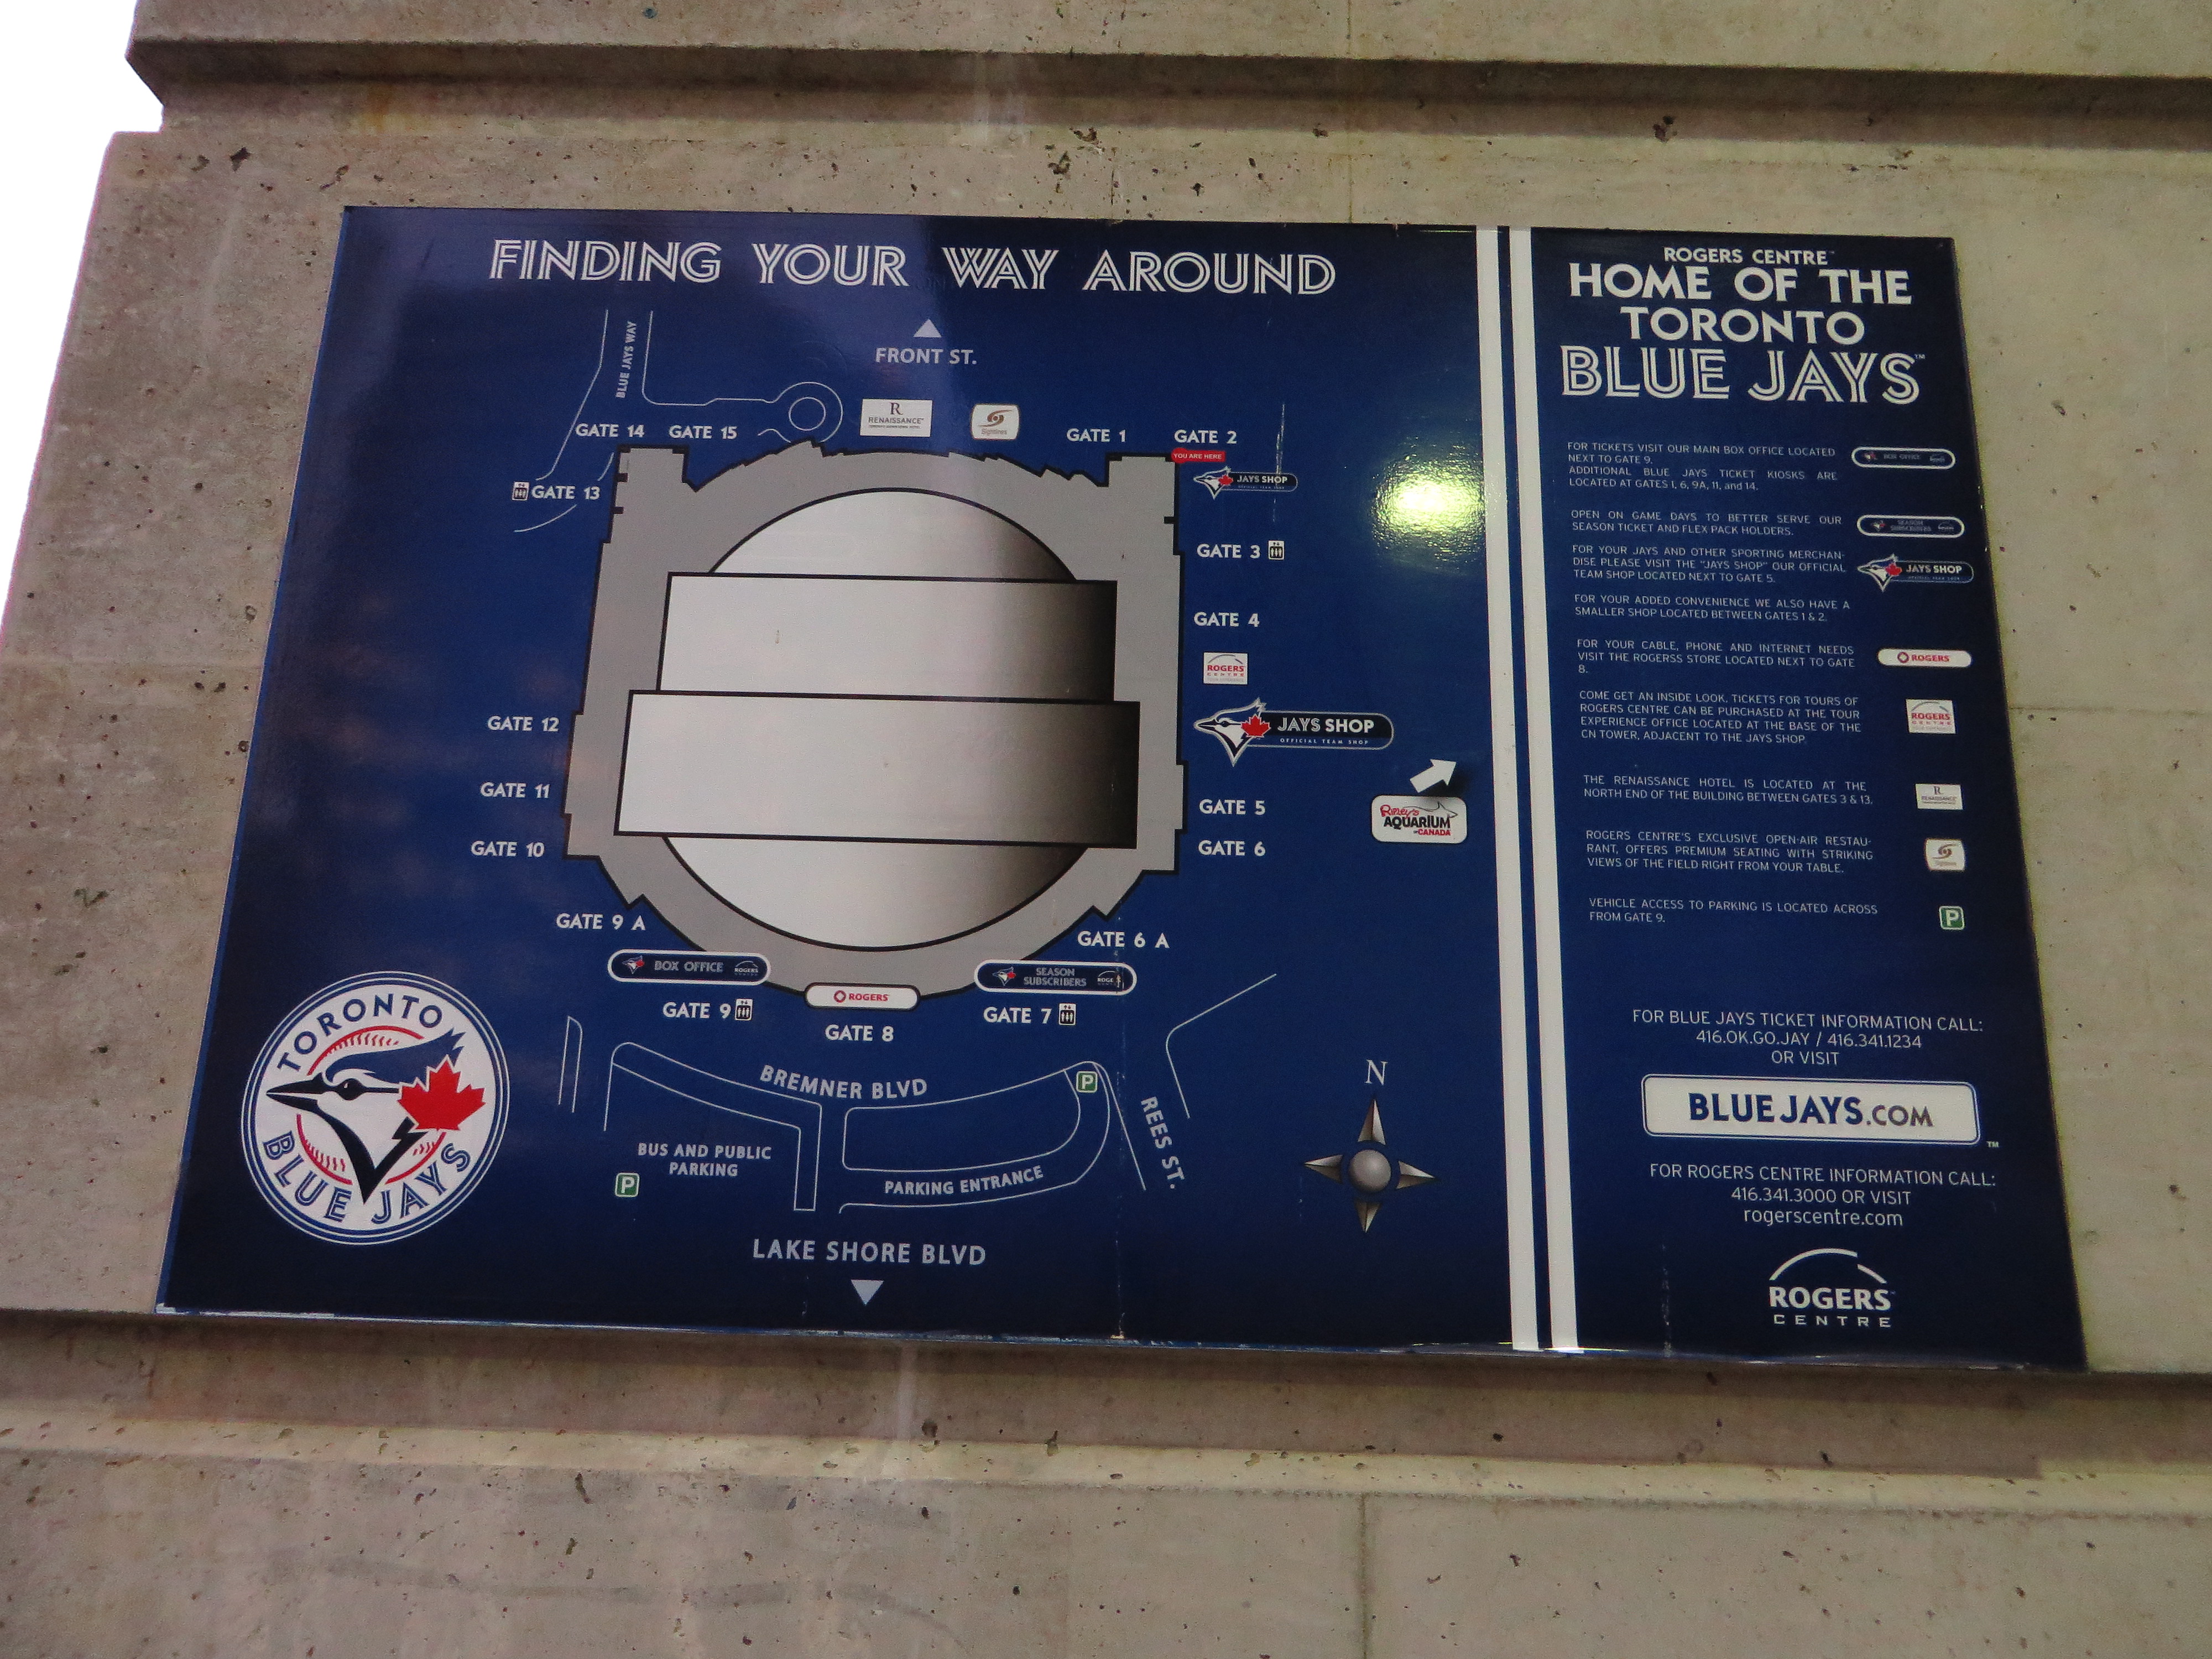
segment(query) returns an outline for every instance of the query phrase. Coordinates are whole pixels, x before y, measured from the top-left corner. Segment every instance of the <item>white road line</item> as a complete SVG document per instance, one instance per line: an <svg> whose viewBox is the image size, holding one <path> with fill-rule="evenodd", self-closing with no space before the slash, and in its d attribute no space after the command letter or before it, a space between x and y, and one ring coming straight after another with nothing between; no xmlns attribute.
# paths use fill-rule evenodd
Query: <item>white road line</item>
<svg viewBox="0 0 2212 1659"><path fill-rule="evenodd" d="M1271 974L1185 1020L1171 1029L1164 1041L1166 1060L1187 1119L1192 1116L1187 1097L1172 1056L1173 1038L1184 1029L1277 977L1276 974Z"/></svg>

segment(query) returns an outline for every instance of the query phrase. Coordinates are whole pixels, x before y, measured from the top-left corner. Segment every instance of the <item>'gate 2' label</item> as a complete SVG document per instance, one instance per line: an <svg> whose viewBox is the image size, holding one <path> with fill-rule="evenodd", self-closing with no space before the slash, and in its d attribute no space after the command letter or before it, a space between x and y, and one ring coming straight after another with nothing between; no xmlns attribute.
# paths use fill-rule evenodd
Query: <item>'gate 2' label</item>
<svg viewBox="0 0 2212 1659"><path fill-rule="evenodd" d="M489 1166L505 1128L509 1091L505 1056L480 1013L456 991L426 977L392 974L361 975L329 987L297 1007L270 1036L250 1074L242 1120L245 1156L264 1198L286 1220L314 1237L346 1244L375 1243L409 1236L440 1219L473 1189Z"/></svg>

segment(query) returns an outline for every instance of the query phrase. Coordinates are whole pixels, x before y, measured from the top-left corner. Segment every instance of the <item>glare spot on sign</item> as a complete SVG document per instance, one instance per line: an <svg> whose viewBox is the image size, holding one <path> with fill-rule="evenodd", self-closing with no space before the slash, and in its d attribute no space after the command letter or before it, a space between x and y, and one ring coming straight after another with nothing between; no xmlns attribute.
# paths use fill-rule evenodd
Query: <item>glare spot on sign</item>
<svg viewBox="0 0 2212 1659"><path fill-rule="evenodd" d="M1405 458L1389 471L1376 496L1375 516L1379 538L1401 559L1454 566L1472 558L1482 519L1483 501L1479 476L1463 455Z"/></svg>
<svg viewBox="0 0 2212 1659"><path fill-rule="evenodd" d="M1396 482L1383 506L1384 515L1394 528L1415 532L1447 532L1471 528L1479 521L1481 507L1480 495L1471 483L1442 476L1415 474Z"/></svg>

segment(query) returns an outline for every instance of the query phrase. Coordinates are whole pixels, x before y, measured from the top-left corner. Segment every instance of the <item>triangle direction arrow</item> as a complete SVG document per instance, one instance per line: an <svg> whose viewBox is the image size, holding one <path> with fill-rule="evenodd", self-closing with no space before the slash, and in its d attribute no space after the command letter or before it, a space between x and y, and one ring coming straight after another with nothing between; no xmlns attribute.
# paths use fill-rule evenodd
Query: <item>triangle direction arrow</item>
<svg viewBox="0 0 2212 1659"><path fill-rule="evenodd" d="M878 1279L854 1279L850 1282L864 1305L870 1304L875 1295L882 1287L884 1281Z"/></svg>
<svg viewBox="0 0 2212 1659"><path fill-rule="evenodd" d="M1379 1099L1370 1098L1368 1111L1358 1137L1361 1144L1387 1145L1379 1113Z"/></svg>
<svg viewBox="0 0 2212 1659"><path fill-rule="evenodd" d="M940 331L933 321L926 319L915 332L913 337L933 339L942 337Z"/></svg>

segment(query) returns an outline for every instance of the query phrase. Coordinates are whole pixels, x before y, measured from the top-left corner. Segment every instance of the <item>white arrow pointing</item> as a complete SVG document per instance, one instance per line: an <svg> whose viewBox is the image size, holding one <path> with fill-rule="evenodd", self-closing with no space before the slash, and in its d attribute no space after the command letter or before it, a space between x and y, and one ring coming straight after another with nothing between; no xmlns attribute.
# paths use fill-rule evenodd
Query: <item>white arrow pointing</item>
<svg viewBox="0 0 2212 1659"><path fill-rule="evenodd" d="M881 1288L884 1281L875 1279L856 1279L850 1281L864 1305L872 1302L873 1297Z"/></svg>
<svg viewBox="0 0 2212 1659"><path fill-rule="evenodd" d="M1432 758L1429 767L1411 779L1412 787L1419 792L1448 785L1456 769L1456 763L1449 760Z"/></svg>

